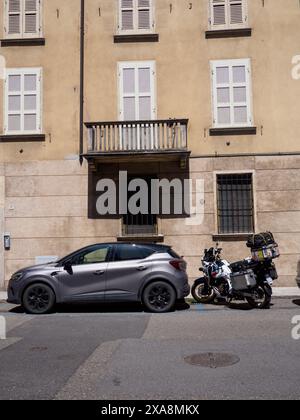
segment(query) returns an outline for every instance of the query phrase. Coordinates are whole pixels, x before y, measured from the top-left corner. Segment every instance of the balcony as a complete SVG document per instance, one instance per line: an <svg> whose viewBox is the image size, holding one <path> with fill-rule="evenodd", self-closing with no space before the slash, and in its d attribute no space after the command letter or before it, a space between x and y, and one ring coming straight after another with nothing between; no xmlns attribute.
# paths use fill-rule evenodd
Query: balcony
<svg viewBox="0 0 300 420"><path fill-rule="evenodd" d="M111 161L122 162L131 162L133 156L141 160L154 161L158 161L172 160L181 162L181 166L187 161L189 154L187 141L188 119L171 119L169 120L133 121L111 122L93 122L85 123L87 130L87 138L86 149L83 155L91 164L99 162Z"/></svg>

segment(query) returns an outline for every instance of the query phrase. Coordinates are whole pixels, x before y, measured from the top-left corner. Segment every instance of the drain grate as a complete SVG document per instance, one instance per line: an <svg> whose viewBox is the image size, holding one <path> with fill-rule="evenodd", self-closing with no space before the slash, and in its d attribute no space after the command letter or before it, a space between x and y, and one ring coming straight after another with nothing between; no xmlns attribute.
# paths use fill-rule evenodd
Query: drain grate
<svg viewBox="0 0 300 420"><path fill-rule="evenodd" d="M240 358L234 354L222 353L215 353L210 352L206 353L195 354L184 358L186 363L195 366L205 367L213 369L232 366L240 362Z"/></svg>

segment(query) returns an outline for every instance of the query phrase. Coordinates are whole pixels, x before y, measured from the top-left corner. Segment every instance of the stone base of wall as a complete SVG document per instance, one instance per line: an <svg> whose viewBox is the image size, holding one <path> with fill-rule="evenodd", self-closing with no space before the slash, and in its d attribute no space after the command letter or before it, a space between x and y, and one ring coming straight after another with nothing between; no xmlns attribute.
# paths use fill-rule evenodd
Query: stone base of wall
<svg viewBox="0 0 300 420"><path fill-rule="evenodd" d="M1 165L0 176L5 184L5 196L2 200L4 209L4 223L0 220L1 238L5 230L11 234L11 250L3 252L3 243L0 252L0 290L13 272L23 267L34 264L38 256L62 256L74 250L92 243L115 241L121 232L121 221L117 219L94 220L88 218L88 168L86 164L82 166L76 161L47 161L43 162L28 162ZM296 266L300 255L300 157L294 156L274 157L190 159L190 173L193 178L205 179L205 211L203 224L196 226L188 226L185 219L162 219L159 224L160 231L164 236L165 243L172 244L178 253L185 256L188 262L191 281L199 275L200 260L204 248L214 245L212 235L216 233L214 174L219 171L254 171L256 211L256 231L271 230L280 245L282 256L277 262L280 279L276 285L282 287L295 285ZM249 252L244 242L220 242L220 246L224 248L224 257L231 261L239 260L248 256ZM167 176L176 173L176 167L164 165L160 172ZM0 186L0 215L1 213L1 184ZM1 263L4 267L4 276L1 272ZM142 167L136 170L142 173Z"/></svg>

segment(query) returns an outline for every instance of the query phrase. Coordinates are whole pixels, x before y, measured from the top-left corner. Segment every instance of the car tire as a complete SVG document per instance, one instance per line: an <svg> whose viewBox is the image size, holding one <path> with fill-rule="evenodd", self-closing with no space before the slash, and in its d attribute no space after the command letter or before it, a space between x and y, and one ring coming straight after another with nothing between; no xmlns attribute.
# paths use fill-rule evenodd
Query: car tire
<svg viewBox="0 0 300 420"><path fill-rule="evenodd" d="M157 281L148 285L145 289L143 293L143 304L150 312L155 313L161 313L170 312L174 307L176 303L176 292L173 287L169 284L163 281Z"/></svg>
<svg viewBox="0 0 300 420"><path fill-rule="evenodd" d="M28 286L23 295L22 302L23 306L25 310L28 314L40 315L49 313L53 309L56 300L54 292L51 287L43 283L35 283L29 286Z"/></svg>

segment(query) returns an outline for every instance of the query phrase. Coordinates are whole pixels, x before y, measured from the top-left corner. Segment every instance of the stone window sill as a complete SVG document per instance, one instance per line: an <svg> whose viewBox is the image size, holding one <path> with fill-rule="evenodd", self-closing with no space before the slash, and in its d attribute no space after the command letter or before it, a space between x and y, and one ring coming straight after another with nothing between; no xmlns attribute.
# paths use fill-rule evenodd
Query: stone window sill
<svg viewBox="0 0 300 420"><path fill-rule="evenodd" d="M212 136L231 136L240 135L238 136L247 135L256 135L257 133L257 127L236 127L232 128L228 127L229 128L211 128L209 132L211 137Z"/></svg>
<svg viewBox="0 0 300 420"><path fill-rule="evenodd" d="M159 40L159 35L157 34L134 34L130 35L115 35L114 38L114 43L139 43L154 42L158 42Z"/></svg>
<svg viewBox="0 0 300 420"><path fill-rule="evenodd" d="M1 47L5 47L22 46L44 46L46 42L45 38L22 38L20 39L2 39L1 42Z"/></svg>
<svg viewBox="0 0 300 420"><path fill-rule="evenodd" d="M31 134L33 135L27 134L22 134L18 135L0 135L0 143L12 143L21 142L19 143L26 142L45 142L45 134Z"/></svg>
<svg viewBox="0 0 300 420"><path fill-rule="evenodd" d="M251 233L247 233L249 234L219 234L213 235L213 241L216 242L244 242L248 240L249 235L251 235Z"/></svg>
<svg viewBox="0 0 300 420"><path fill-rule="evenodd" d="M225 38L246 37L251 37L252 33L252 29L250 28L241 28L237 29L233 29L215 30L210 30L205 32L205 35L206 39L216 39Z"/></svg>

